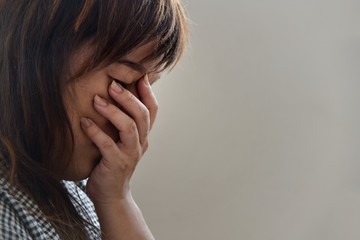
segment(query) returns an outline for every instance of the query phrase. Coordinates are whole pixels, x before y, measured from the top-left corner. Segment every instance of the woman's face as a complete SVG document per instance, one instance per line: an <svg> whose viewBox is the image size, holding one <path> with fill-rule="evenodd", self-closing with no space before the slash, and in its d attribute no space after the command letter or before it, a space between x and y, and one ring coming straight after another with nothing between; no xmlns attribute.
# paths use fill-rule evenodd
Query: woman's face
<svg viewBox="0 0 360 240"><path fill-rule="evenodd" d="M146 74L148 74L150 84L154 83L159 77L159 73L153 70L156 65L157 61L150 61L142 65L143 70L132 67L128 64L116 62L108 66L93 70L80 78L66 84L64 89L63 96L67 111L74 135L74 147L69 164L62 172L55 173L62 179L73 180L79 180L88 177L93 169L99 161L101 157L100 153L97 148L84 133L80 125L80 118L86 117L91 119L106 133L115 141L119 140L118 130L106 119L95 111L93 103L96 94L106 99L110 102L114 103L110 97L108 91L111 82L115 79L120 81L134 96L138 97L136 83ZM138 63L146 56L153 51L154 43L150 43L137 48L122 59L129 62ZM83 62L91 53L90 49L85 47L73 56L71 60L71 72L73 73L77 71ZM70 146L71 142L69 139L68 143Z"/></svg>

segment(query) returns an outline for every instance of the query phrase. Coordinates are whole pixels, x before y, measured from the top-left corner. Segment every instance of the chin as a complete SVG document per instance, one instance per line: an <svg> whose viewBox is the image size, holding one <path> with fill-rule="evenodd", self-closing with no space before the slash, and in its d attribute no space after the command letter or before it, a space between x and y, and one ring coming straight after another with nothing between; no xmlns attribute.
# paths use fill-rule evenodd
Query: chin
<svg viewBox="0 0 360 240"><path fill-rule="evenodd" d="M79 181L88 178L94 169L98 164L100 161L102 156L101 155L99 151L95 148L93 151L89 150L87 151L83 151L82 154L73 154L76 155L72 158L70 163L62 174L60 174L62 180L77 181Z"/></svg>

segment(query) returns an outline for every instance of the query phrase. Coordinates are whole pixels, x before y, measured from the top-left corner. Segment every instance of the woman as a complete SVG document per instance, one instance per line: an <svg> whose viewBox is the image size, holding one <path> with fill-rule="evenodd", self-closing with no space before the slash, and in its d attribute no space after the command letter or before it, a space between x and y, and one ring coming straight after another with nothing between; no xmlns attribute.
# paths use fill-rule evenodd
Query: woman
<svg viewBox="0 0 360 240"><path fill-rule="evenodd" d="M131 195L129 182L137 163L147 148L149 131L155 119L157 108L156 100L150 86L158 79L161 72L175 65L185 46L187 33L185 17L179 0L57 0L47 1L39 0L1 0L0 5L0 159L0 239L154 239ZM88 179L85 186L83 179Z"/></svg>

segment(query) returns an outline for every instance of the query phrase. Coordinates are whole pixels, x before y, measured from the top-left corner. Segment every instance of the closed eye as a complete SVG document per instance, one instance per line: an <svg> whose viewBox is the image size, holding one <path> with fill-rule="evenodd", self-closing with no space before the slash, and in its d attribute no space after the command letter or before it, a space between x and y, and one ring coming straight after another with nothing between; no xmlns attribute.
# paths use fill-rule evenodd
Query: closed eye
<svg viewBox="0 0 360 240"><path fill-rule="evenodd" d="M113 80L124 88L127 89L127 84L124 83L120 80L113 78L111 79Z"/></svg>

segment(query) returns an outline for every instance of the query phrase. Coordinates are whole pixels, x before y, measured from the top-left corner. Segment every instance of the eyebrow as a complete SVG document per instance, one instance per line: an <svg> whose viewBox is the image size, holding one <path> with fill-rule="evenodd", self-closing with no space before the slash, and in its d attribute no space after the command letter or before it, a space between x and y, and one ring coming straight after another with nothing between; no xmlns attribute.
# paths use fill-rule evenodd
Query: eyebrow
<svg viewBox="0 0 360 240"><path fill-rule="evenodd" d="M147 74L147 72L146 68L141 65L141 64L133 62L134 61L126 60L119 60L118 63L123 64L142 74L143 75Z"/></svg>

